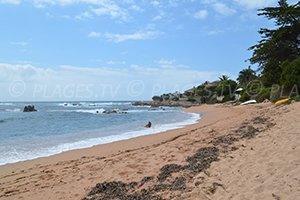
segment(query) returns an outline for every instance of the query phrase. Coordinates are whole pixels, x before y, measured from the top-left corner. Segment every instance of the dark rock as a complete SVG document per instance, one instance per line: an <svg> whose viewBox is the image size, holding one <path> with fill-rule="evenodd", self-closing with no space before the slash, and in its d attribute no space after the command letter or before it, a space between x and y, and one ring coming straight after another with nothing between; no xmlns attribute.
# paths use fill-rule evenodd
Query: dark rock
<svg viewBox="0 0 300 200"><path fill-rule="evenodd" d="M105 114L114 114L119 112L116 110L106 110L102 112Z"/></svg>
<svg viewBox="0 0 300 200"><path fill-rule="evenodd" d="M23 110L23 112L36 112L37 111L34 106L35 105L27 105L29 106L25 106Z"/></svg>

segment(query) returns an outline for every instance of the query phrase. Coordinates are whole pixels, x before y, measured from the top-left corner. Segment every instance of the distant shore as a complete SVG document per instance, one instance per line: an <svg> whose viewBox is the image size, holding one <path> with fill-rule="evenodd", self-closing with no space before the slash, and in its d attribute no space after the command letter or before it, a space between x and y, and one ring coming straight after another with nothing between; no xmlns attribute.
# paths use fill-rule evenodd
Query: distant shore
<svg viewBox="0 0 300 200"><path fill-rule="evenodd" d="M97 146L90 148L65 152L57 155L18 163L0 166L0 199L31 199L81 199L85 197L92 198L94 194L103 199L112 199L118 197L128 197L134 195L143 199L230 199L272 199L276 198L289 199L296 199L300 194L299 144L300 104L296 103L288 106L276 107L270 103L244 106L204 105L188 108L188 112L202 113L203 117L198 123L178 129L165 132ZM106 192L94 186L98 183L99 188L106 188ZM109 190L117 187L117 190Z"/></svg>
<svg viewBox="0 0 300 200"><path fill-rule="evenodd" d="M133 103L134 106L148 106L155 107L166 106L175 107L177 106L187 108L194 106L198 106L202 104L196 103L185 101L138 101Z"/></svg>

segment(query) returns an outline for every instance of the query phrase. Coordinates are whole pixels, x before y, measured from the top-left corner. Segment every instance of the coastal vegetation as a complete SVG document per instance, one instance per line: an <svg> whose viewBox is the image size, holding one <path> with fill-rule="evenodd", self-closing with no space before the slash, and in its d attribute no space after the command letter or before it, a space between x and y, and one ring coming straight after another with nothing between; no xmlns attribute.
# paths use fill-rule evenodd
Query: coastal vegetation
<svg viewBox="0 0 300 200"><path fill-rule="evenodd" d="M236 101L244 102L252 99L261 102L267 99L274 102L281 98L288 97L296 100L299 99L300 79L300 2L291 5L285 0L279 0L277 6L273 7L268 7L258 10L258 16L262 16L273 21L275 25L273 29L266 28L262 28L258 31L261 36L261 40L255 45L251 46L248 50L253 52L252 56L249 60L252 66L242 69L239 73L237 80L230 79L230 77L223 75L218 80L211 82L207 81L182 93L174 93L164 94L160 96L154 96L152 100L156 102L171 101L202 103L206 103L210 104L219 102ZM258 69L253 71L253 67Z"/></svg>

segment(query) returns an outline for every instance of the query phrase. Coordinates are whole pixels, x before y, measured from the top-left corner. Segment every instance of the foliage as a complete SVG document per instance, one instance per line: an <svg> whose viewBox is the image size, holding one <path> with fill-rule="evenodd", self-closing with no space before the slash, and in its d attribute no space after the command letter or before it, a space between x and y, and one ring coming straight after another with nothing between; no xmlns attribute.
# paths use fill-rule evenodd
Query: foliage
<svg viewBox="0 0 300 200"><path fill-rule="evenodd" d="M262 80L266 86L270 86L273 84L278 84L280 80L282 71L281 64L286 61L290 61L300 56L300 42L299 38L300 32L300 2L293 5L289 5L286 0L280 0L277 7L270 7L264 8L260 10L259 16L265 16L267 19L275 21L276 29L261 28L259 32L263 38L259 42L259 43L249 48L254 51L251 59L250 57L251 64L259 64L259 69L262 74Z"/></svg>
<svg viewBox="0 0 300 200"><path fill-rule="evenodd" d="M161 96L153 96L152 99L154 101L162 101L163 100Z"/></svg>
<svg viewBox="0 0 300 200"><path fill-rule="evenodd" d="M228 95L230 94L226 95L225 95L222 101L222 102L226 102L229 101L234 100L235 96L234 98L234 95Z"/></svg>
<svg viewBox="0 0 300 200"><path fill-rule="evenodd" d="M217 86L216 91L219 96L226 96L228 95L233 96L233 93L237 87L237 83L234 81L230 79L226 80L221 81L221 83Z"/></svg>
<svg viewBox="0 0 300 200"><path fill-rule="evenodd" d="M298 58L290 62L287 61L282 64L282 70L281 79L281 83L284 87L286 90L291 91L295 85L299 90L300 88L300 57L298 57Z"/></svg>
<svg viewBox="0 0 300 200"><path fill-rule="evenodd" d="M299 95L292 97L292 100L296 100L294 101L299 102L300 100L300 95Z"/></svg>
<svg viewBox="0 0 300 200"><path fill-rule="evenodd" d="M188 100L186 101L192 102L196 102L196 99L192 98L188 98Z"/></svg>
<svg viewBox="0 0 300 200"><path fill-rule="evenodd" d="M250 100L250 96L246 91L245 89L244 91L242 91L240 99L241 102L244 102Z"/></svg>
<svg viewBox="0 0 300 200"><path fill-rule="evenodd" d="M229 76L225 75L221 75L223 76L219 77L219 80L222 81L220 82L225 81L229 79Z"/></svg>
<svg viewBox="0 0 300 200"><path fill-rule="evenodd" d="M256 72L253 70L252 70L250 66L248 68L244 69L243 70L239 72L239 75L237 79L240 85L241 86L245 88L250 81L257 79Z"/></svg>
<svg viewBox="0 0 300 200"><path fill-rule="evenodd" d="M271 98L271 96L272 88L263 88L260 92L256 97L257 98L255 98L257 102L262 102L267 99L270 100Z"/></svg>

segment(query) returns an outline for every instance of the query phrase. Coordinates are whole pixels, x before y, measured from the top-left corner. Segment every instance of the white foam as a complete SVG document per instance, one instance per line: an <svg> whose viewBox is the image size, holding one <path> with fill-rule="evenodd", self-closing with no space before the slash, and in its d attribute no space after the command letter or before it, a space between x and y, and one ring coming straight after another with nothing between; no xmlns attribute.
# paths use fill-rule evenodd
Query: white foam
<svg viewBox="0 0 300 200"><path fill-rule="evenodd" d="M137 131L126 132L122 134L96 138L87 139L87 140L63 144L48 148L40 149L36 151L32 150L31 152L18 152L12 149L10 151L6 151L5 155L0 157L0 165L22 161L29 160L37 158L44 157L60 153L71 150L91 147L100 144L104 144L122 140L124 140L140 136L154 134L166 131L180 128L196 123L200 119L200 115L195 113L187 113L192 116L184 121L170 124L166 124L158 126L154 126L148 129L145 128L141 130Z"/></svg>
<svg viewBox="0 0 300 200"><path fill-rule="evenodd" d="M84 109L81 109L77 110L67 110L70 112L77 112L86 113L97 114L101 114L106 110L104 109L88 109L90 110Z"/></svg>
<svg viewBox="0 0 300 200"><path fill-rule="evenodd" d="M151 112L159 113L164 112L174 112L174 110L164 110L160 109L156 110L147 109L149 110L143 109L139 109L135 110L129 110L125 112L132 113L136 113Z"/></svg>
<svg viewBox="0 0 300 200"><path fill-rule="evenodd" d="M57 104L60 106L69 107L93 107L110 106L115 106L128 105L132 105L132 103L130 102L84 102L74 103L76 102L72 103L68 103L64 102L66 103L61 103Z"/></svg>
<svg viewBox="0 0 300 200"><path fill-rule="evenodd" d="M12 103L8 103L0 102L0 106L11 106L15 104Z"/></svg>
<svg viewBox="0 0 300 200"><path fill-rule="evenodd" d="M5 109L6 112L20 112L22 110L18 108L14 108L16 109Z"/></svg>

